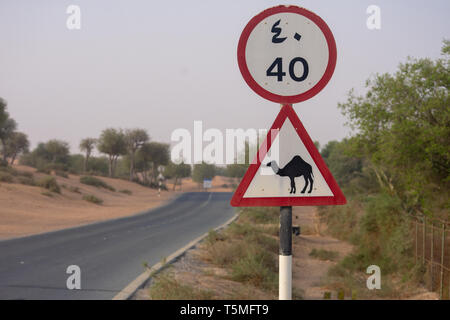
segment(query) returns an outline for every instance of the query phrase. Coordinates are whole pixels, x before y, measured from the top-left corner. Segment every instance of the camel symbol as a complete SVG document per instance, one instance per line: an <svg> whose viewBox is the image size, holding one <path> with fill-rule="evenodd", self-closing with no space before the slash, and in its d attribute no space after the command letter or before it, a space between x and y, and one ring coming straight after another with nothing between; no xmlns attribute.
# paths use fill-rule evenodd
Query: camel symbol
<svg viewBox="0 0 450 320"><path fill-rule="evenodd" d="M282 176L286 176L290 178L291 186L290 194L295 194L296 192L295 177L299 177L303 176L305 181L305 185L301 193L305 193L309 183L310 187L308 193L312 193L313 183L313 176L312 169L311 165L306 162L298 155L295 155L283 168L279 168L275 160L267 163L267 167L271 167L275 174Z"/></svg>

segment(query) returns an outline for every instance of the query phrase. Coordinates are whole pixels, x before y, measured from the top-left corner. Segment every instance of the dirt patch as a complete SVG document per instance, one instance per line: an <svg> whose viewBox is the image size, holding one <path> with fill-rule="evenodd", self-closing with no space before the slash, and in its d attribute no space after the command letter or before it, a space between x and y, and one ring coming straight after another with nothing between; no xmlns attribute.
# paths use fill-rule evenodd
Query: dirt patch
<svg viewBox="0 0 450 320"><path fill-rule="evenodd" d="M301 229L301 235L293 238L293 286L303 292L303 298L308 300L315 299L323 299L324 293L328 289L322 285L322 279L326 276L329 268L338 262L329 260L321 260L309 255L313 249L319 250L321 249L337 253L338 260L342 258L352 250L352 245L342 241L326 236L322 235L324 227L320 223L316 207L293 207L293 225L299 225Z"/></svg>

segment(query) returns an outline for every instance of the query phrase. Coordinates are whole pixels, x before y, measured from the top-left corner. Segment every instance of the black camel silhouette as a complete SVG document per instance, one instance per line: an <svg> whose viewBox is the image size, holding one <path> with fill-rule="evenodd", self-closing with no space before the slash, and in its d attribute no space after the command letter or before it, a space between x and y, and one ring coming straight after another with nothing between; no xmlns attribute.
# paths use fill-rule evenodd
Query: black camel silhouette
<svg viewBox="0 0 450 320"><path fill-rule="evenodd" d="M271 167L276 174L280 176L285 176L290 177L291 187L290 193L296 193L295 177L299 177L303 176L305 181L305 185L301 193L305 193L309 183L310 187L308 193L312 193L313 183L313 176L312 169L311 165L306 162L298 155L295 155L283 168L279 168L275 160L268 163L267 162L267 166Z"/></svg>

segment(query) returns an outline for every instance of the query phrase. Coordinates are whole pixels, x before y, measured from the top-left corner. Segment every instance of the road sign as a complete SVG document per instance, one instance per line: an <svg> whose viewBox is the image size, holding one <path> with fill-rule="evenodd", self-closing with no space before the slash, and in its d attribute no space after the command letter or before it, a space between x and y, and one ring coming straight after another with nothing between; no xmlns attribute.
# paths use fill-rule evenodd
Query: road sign
<svg viewBox="0 0 450 320"><path fill-rule="evenodd" d="M203 182L203 187L204 189L208 189L212 188L212 180L210 179L204 179Z"/></svg>
<svg viewBox="0 0 450 320"><path fill-rule="evenodd" d="M343 194L311 139L293 109L291 105L284 105L274 122L266 138L253 162L249 167L240 184L235 192L231 201L231 206L294 206L317 205L332 205L345 204L346 200Z"/></svg>
<svg viewBox="0 0 450 320"><path fill-rule="evenodd" d="M238 62L240 70L247 84L258 94L264 98L274 102L285 104L297 103L311 98L323 89L330 79L334 71L336 63L336 45L332 32L324 21L318 16L306 9L294 6L279 6L265 10L250 20L241 35L238 46Z"/></svg>

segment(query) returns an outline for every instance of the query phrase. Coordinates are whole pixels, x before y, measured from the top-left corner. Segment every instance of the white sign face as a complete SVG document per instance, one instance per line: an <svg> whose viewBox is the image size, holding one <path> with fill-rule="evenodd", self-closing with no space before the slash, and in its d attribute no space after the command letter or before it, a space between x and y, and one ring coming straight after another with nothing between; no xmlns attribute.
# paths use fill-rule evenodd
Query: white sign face
<svg viewBox="0 0 450 320"><path fill-rule="evenodd" d="M323 196L327 197L334 196L328 185L302 141L295 130L290 120L286 119L272 145L279 143L279 148L284 151L278 155L279 161L276 160L271 153L267 153L262 161L260 166L243 197L243 198L274 197L316 197ZM301 176L297 174L293 176L295 192L292 192L291 181L290 177L285 175L281 176L276 173L277 169L282 170L298 155L305 163L305 174ZM267 166L270 162L271 166Z"/></svg>
<svg viewBox="0 0 450 320"><path fill-rule="evenodd" d="M316 94L327 84L334 70L336 59L336 49L334 39L329 29L320 17L302 8L280 6L265 11L251 20L245 29L241 37L238 49L238 60L240 68L245 80L255 92L269 100L282 103L293 103L302 101L310 98Z"/></svg>
<svg viewBox="0 0 450 320"><path fill-rule="evenodd" d="M247 43L246 54L246 59L249 71L255 81L263 88L275 94L285 96L292 96L301 94L309 90L319 82L325 72L329 58L327 42L324 35L316 24L304 16L292 13L280 13L266 18L259 23L251 33ZM277 38L280 43L273 43Z"/></svg>
<svg viewBox="0 0 450 320"><path fill-rule="evenodd" d="M292 206L315 205L331 205L346 204L346 199L326 165L320 154L293 109L291 105L284 105L275 120L264 142L259 149L258 155L250 165L231 199L231 205L244 207L253 206Z"/></svg>
<svg viewBox="0 0 450 320"><path fill-rule="evenodd" d="M206 189L212 188L212 180L208 179L205 179L203 182L203 188Z"/></svg>

